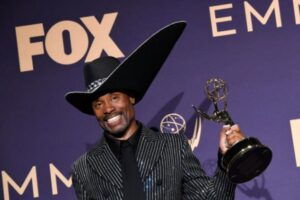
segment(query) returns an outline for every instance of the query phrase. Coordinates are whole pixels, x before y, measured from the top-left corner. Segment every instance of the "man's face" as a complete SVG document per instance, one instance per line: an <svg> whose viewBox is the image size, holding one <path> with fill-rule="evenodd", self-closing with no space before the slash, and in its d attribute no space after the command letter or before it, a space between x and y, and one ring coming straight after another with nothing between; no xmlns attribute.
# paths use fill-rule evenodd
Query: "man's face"
<svg viewBox="0 0 300 200"><path fill-rule="evenodd" d="M135 119L135 115L133 105L135 103L135 99L122 92L111 92L101 96L97 99L92 102L92 107L97 120L102 128L108 132L112 136L116 138L123 138L127 139L132 134L136 131L137 127Z"/></svg>

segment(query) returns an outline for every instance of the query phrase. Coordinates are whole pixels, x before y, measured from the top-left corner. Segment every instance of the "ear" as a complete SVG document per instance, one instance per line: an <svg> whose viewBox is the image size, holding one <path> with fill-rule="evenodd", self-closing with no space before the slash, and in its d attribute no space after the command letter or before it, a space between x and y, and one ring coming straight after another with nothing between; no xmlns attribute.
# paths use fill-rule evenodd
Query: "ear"
<svg viewBox="0 0 300 200"><path fill-rule="evenodd" d="M135 98L133 97L129 97L129 99L132 105L133 104L134 106L135 102Z"/></svg>

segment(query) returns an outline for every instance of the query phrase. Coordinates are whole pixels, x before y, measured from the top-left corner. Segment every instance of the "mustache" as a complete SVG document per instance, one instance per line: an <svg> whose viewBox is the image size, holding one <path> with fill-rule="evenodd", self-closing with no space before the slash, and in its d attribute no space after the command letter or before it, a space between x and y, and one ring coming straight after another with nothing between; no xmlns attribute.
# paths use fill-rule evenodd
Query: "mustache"
<svg viewBox="0 0 300 200"><path fill-rule="evenodd" d="M109 119L114 117L118 115L121 115L123 113L121 112L113 112L115 113L105 114L104 118L103 116L103 121L107 121Z"/></svg>

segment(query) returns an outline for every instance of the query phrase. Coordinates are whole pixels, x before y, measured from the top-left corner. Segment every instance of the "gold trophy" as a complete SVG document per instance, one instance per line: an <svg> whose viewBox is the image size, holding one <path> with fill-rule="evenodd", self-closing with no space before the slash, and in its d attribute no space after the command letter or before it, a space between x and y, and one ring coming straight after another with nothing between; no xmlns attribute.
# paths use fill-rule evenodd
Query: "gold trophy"
<svg viewBox="0 0 300 200"><path fill-rule="evenodd" d="M268 166L270 164L272 157L272 151L267 147L260 143L258 139L251 137L242 140L233 145L221 158L221 166L226 172L230 180L235 183L241 183L246 182L261 174ZM216 122L231 125L235 124L227 111L227 101L228 89L226 84L224 80L217 78L212 78L207 81L205 87L205 92L209 100L213 103L214 107L214 111L211 116L206 113L199 108L194 107L196 112L202 117ZM220 111L220 106L223 108Z"/></svg>

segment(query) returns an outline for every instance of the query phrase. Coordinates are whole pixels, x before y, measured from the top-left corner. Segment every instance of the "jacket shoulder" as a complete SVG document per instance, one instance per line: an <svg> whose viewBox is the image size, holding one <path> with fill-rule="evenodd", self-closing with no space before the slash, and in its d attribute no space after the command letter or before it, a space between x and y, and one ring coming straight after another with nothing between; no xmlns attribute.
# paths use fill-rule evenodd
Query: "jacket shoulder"
<svg viewBox="0 0 300 200"><path fill-rule="evenodd" d="M87 166L87 155L88 153L86 152L74 161L71 167L72 171L72 172L77 171L81 169L85 169Z"/></svg>
<svg viewBox="0 0 300 200"><path fill-rule="evenodd" d="M145 137L156 140L165 140L171 142L176 142L184 144L185 143L189 141L185 135L186 134L181 134L167 133L163 133L159 131L155 130L145 127L143 127L143 131L145 135Z"/></svg>

